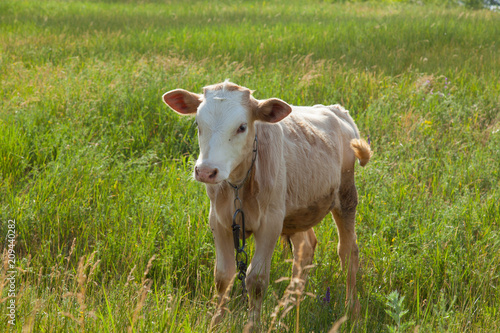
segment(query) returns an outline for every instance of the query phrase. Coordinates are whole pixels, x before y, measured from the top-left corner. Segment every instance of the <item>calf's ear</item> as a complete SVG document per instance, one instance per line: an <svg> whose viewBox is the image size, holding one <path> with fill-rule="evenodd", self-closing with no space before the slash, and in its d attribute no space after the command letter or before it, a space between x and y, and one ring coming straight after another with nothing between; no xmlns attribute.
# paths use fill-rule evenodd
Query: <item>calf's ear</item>
<svg viewBox="0 0 500 333"><path fill-rule="evenodd" d="M292 110L291 106L285 102L276 98L272 98L259 102L255 110L256 119L262 121L266 122L275 123L280 121L290 114Z"/></svg>
<svg viewBox="0 0 500 333"><path fill-rule="evenodd" d="M163 101L176 112L183 115L195 114L201 102L201 95L196 94L182 89L176 89L168 92L163 95Z"/></svg>

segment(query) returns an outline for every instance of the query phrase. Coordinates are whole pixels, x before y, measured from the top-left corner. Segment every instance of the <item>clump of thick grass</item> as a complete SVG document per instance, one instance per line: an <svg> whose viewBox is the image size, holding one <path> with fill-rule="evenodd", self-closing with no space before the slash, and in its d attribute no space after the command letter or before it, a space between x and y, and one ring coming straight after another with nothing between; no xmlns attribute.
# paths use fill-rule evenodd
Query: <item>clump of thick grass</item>
<svg viewBox="0 0 500 333"><path fill-rule="evenodd" d="M88 255L81 256L76 267L72 268L68 265L59 265L52 267L41 267L39 271L32 270L30 259L24 260L16 272L16 285L20 286L16 291L16 327L26 332L45 330L68 331L122 331L134 332L142 329L153 330L160 326L169 331L178 330L176 318L184 302L168 292L163 286L156 285L152 279L148 277L154 261L154 255L149 261L139 280L134 277L135 266L126 279L120 281L110 278L98 279L96 274L100 269L101 260L96 258L96 251ZM5 285L7 259L6 251L2 258L0 293ZM4 312L10 298L1 298L0 307ZM71 251L64 261L69 262L74 253ZM200 327L208 327L203 323Z"/></svg>

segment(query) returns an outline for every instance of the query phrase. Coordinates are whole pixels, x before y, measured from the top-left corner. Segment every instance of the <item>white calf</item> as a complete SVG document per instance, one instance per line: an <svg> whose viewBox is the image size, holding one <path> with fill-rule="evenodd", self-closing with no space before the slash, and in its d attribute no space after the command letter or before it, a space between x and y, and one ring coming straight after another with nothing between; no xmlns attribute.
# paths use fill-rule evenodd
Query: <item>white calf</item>
<svg viewBox="0 0 500 333"><path fill-rule="evenodd" d="M297 267L311 264L317 240L312 229L331 211L337 225L339 239L338 250L343 269L347 269L347 300L355 312L359 312L359 303L356 290L356 275L359 265L355 228L355 212L358 201L354 178L354 162L357 157L363 167L372 155L369 145L359 137L358 129L346 110L339 105L304 107L291 106L279 99L256 100L249 89L227 82L206 87L201 95L178 89L167 92L162 99L175 111L184 115L195 115L198 126L200 153L194 169L194 177L205 184L211 202L209 220L216 247L215 281L220 301L237 270L232 230L232 219L235 209L235 193L230 184L242 185L239 194L246 219L245 236L255 236L255 254L248 268L246 278L250 299L250 319L258 323L264 293L268 285L272 253L280 235L288 236L294 247L294 275ZM257 156L254 163L252 149L256 137L258 141ZM302 248L301 260L297 253Z"/></svg>

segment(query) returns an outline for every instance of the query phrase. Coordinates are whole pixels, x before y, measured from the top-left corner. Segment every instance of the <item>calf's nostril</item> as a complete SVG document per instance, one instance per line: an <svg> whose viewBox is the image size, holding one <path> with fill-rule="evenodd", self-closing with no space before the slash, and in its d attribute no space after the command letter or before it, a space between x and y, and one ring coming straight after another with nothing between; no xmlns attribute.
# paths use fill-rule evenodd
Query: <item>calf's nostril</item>
<svg viewBox="0 0 500 333"><path fill-rule="evenodd" d="M209 176L210 179L212 179L216 177L218 173L218 169L215 169Z"/></svg>

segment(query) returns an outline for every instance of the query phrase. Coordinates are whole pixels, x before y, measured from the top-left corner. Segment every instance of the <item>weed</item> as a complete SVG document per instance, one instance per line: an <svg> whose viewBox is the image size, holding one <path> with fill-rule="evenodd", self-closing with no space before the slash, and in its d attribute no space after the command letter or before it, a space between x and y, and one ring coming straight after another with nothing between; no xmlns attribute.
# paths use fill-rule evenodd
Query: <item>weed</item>
<svg viewBox="0 0 500 333"><path fill-rule="evenodd" d="M386 313L396 322L396 326L391 325L387 325L388 331L391 332L405 332L409 328L415 324L413 321L406 322L402 322L402 317L410 311L405 309L403 303L405 297L399 295L398 291L392 291L387 297L386 308L387 306Z"/></svg>

